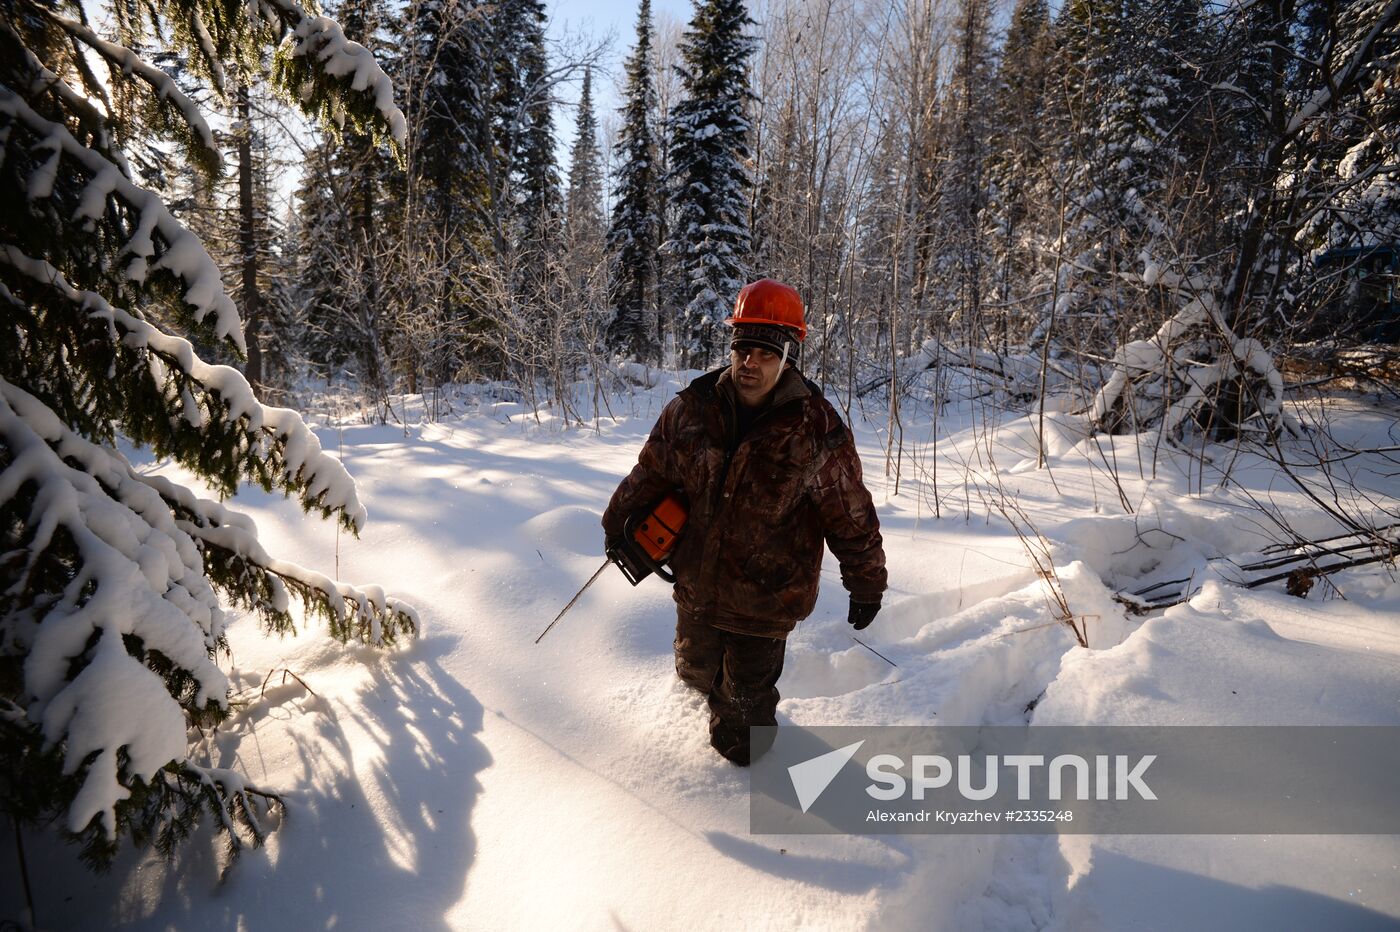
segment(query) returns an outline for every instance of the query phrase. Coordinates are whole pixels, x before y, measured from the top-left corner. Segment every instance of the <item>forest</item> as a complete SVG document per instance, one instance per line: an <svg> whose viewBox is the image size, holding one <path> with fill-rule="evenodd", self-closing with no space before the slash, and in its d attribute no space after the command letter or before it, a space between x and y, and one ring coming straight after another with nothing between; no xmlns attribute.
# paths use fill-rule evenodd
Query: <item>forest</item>
<svg viewBox="0 0 1400 932"><path fill-rule="evenodd" d="M621 49L589 36L551 37L544 0L217 0L0 0L0 809L19 826L56 826L92 866L111 866L125 838L168 855L209 823L231 856L265 844L287 801L213 751L253 690L230 665L229 632L241 618L286 639L314 626L352 650L407 651L442 608L406 582L342 583L341 541L365 532L368 498L342 462L347 424L355 457L485 410L554 431L539 446L622 429L679 377L728 360L727 319L743 284L767 276L795 287L807 306L802 371L841 407L887 487L892 521L914 496L917 514L999 522L1050 594L1049 616L1088 649L1088 616L1073 606L1082 569L1068 569L1045 516L1003 486L998 456L1058 487L1051 465L1078 450L1094 493L1082 513L1146 514L1159 468L1183 470L1186 497L1237 483L1262 536L1205 544L1192 560L1248 555L1243 589L1285 580L1293 597L1345 568L1393 566L1400 515L1393 488L1358 475L1394 476L1395 436L1335 400L1393 402L1400 380L1400 0L764 0L698 0L687 24L657 17L643 0ZM233 496L286 497L335 526L334 560L273 557ZM1104 553L1093 602L1138 615L1184 605L1201 590L1196 568L1171 586ZM1285 507L1269 499L1275 479L1299 498ZM816 697L829 681L798 673ZM894 630L918 644L913 620Z"/></svg>
<svg viewBox="0 0 1400 932"><path fill-rule="evenodd" d="M1395 339L1394 11L1379 3L1083 3L968 3L775 3L750 12L740 3L707 5L687 30L656 35L645 3L620 83L626 104L601 150L589 80L601 80L586 55L548 57L539 5L477 15L469 4L415 4L397 19L369 4L348 4L340 18L390 63L412 128L401 162L363 136L329 140L312 151L263 292L277 295L256 335L291 358L266 377L285 383L308 370L347 374L368 391L418 391L456 381L507 380L531 398L567 405L563 388L581 374L616 379L615 359L706 368L724 353L717 327L742 282L766 276L792 283L807 299L812 334L807 374L849 396L925 362L976 372L983 389L1017 399L1076 392L1110 431L1142 430L1166 418L1175 434L1189 417L1216 428L1278 426L1280 360L1331 361L1351 344ZM567 166L555 163L556 90L563 81L584 82Z"/></svg>
<svg viewBox="0 0 1400 932"><path fill-rule="evenodd" d="M644 2L622 75L599 72L600 45L546 43L544 4L412 3L401 9L359 0L334 10L350 39L369 47L392 80L409 130L401 144L347 124L334 103L320 104L327 132L289 134L286 110L256 74L229 91L215 145L229 169L216 180L151 137L137 163L180 220L210 246L244 322L249 380L275 400L307 377L344 380L383 406L389 394L482 380L506 381L534 403L569 406L566 387L578 378L617 380L617 360L706 368L725 352L718 327L741 284L765 276L792 283L807 299L813 339L808 375L850 396L928 361L977 373L983 388L1016 399L1069 392L1099 406L1101 426L1117 432L1194 419L1220 430L1277 423L1277 374L1284 360L1332 374L1337 357L1384 376L1384 356L1345 357L1349 346L1395 340L1394 13L1383 3L1064 3L777 3L751 11L741 3L706 5L688 27L656 28ZM197 67L150 35L151 57L198 101ZM615 80L624 105L602 136L590 84ZM556 138L563 120L573 121L573 146L562 154ZM561 107L562 91L582 85L576 107Z"/></svg>

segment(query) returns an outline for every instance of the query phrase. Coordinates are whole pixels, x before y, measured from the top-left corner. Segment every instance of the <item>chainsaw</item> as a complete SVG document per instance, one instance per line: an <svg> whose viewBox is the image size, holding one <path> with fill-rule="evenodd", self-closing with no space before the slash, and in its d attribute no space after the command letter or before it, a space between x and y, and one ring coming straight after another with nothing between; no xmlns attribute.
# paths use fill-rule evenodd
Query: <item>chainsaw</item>
<svg viewBox="0 0 1400 932"><path fill-rule="evenodd" d="M536 640L537 645L610 564L615 564L634 588L647 577L654 574L669 583L675 584L675 576L666 567L688 517L687 507L678 493L672 491L652 507L630 516L625 523L622 538L604 551L607 558Z"/></svg>

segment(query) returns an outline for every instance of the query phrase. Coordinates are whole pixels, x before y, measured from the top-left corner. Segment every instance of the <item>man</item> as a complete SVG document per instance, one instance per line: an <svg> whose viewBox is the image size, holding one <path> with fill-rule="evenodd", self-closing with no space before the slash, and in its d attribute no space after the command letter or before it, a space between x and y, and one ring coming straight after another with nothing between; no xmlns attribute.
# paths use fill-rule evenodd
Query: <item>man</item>
<svg viewBox="0 0 1400 932"><path fill-rule="evenodd" d="M749 725L774 725L786 635L815 607L824 540L840 562L842 581L850 596L849 623L858 631L868 626L878 612L887 578L877 515L865 486L853 439L836 411L798 369L806 328L801 297L789 286L765 278L743 288L728 323L733 329L731 365L696 379L667 405L641 451L637 465L616 490L602 519L608 543L620 540L627 517L648 509L669 492L681 489L688 503L689 518L671 559L678 613L675 653L679 678L709 698L711 743L721 755L741 766L750 763Z"/></svg>

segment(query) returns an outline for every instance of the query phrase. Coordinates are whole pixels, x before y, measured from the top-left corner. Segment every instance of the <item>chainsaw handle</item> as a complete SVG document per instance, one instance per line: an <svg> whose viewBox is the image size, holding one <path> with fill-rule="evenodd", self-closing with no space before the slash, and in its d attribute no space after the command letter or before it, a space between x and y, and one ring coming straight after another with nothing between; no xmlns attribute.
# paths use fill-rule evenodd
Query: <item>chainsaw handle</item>
<svg viewBox="0 0 1400 932"><path fill-rule="evenodd" d="M635 533L638 520L647 518L647 513L637 513L629 516L624 523L623 539L616 551L609 551L608 555L619 567L634 586L639 584L646 575L653 573L666 582L674 584L676 580L674 574L667 570L663 564L656 560L642 547L637 544Z"/></svg>

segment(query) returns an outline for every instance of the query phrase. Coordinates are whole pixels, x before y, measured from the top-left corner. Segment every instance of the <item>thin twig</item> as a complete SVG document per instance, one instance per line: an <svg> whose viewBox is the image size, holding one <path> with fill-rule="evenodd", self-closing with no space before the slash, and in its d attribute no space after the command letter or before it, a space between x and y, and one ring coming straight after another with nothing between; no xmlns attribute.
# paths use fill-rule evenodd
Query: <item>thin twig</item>
<svg viewBox="0 0 1400 932"><path fill-rule="evenodd" d="M852 640L861 646L873 653L892 666L897 668L898 665L880 652L853 635L851 635Z"/></svg>

